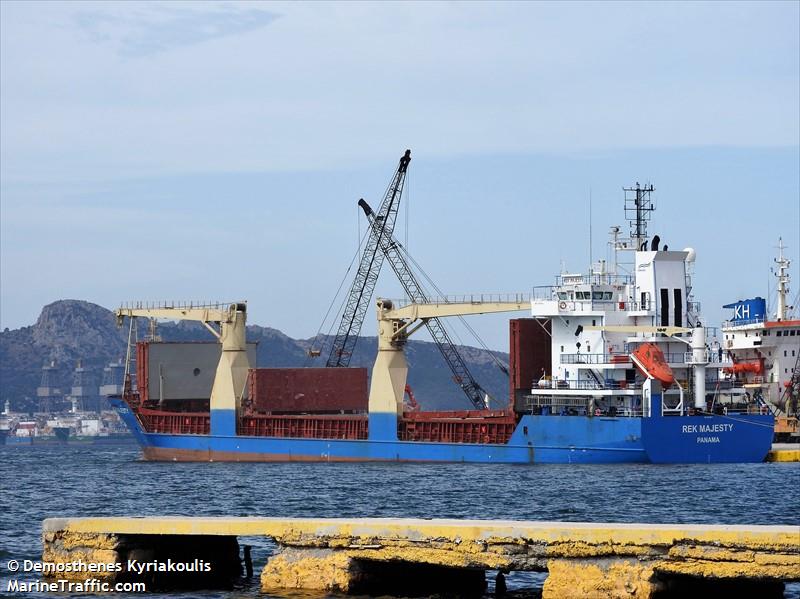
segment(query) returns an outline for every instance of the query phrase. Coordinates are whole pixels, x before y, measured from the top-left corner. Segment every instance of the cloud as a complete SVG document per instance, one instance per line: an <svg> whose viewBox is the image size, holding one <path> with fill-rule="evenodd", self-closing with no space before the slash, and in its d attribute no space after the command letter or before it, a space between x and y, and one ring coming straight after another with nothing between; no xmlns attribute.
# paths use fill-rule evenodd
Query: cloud
<svg viewBox="0 0 800 599"><path fill-rule="evenodd" d="M280 16L276 13L257 8L246 8L230 5L224 5L201 9L154 4L150 5L134 5L126 11L82 10L76 13L73 18L77 26L90 41L114 46L119 56L133 58L157 54L179 47L199 44L214 39L250 32L267 26Z"/></svg>

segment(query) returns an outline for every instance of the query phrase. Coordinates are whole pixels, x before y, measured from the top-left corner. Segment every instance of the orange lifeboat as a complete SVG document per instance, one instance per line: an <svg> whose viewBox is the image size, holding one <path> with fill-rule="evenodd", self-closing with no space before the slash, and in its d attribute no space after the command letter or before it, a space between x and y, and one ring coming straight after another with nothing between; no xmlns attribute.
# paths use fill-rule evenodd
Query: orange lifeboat
<svg viewBox="0 0 800 599"><path fill-rule="evenodd" d="M665 389L671 386L675 381L674 375L672 370L666 362L663 352L656 344L647 342L640 345L637 349L632 352L632 356L635 358L634 363L644 376L650 376L659 381Z"/></svg>
<svg viewBox="0 0 800 599"><path fill-rule="evenodd" d="M727 373L735 373L735 374L748 372L758 375L763 374L764 370L763 360L756 361L752 361L738 362L723 370Z"/></svg>

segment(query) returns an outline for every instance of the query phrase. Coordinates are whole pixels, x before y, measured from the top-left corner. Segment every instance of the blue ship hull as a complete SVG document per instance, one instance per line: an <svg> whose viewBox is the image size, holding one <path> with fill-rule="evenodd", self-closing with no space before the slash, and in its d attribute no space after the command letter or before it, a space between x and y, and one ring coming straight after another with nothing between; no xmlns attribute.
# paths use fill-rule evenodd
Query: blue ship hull
<svg viewBox="0 0 800 599"><path fill-rule="evenodd" d="M217 434L205 435L150 433L143 430L137 417L122 400L114 399L112 403L135 437L147 459L185 461L388 461L500 463L690 463L759 462L764 460L772 441L772 417L756 415L728 416L658 417L654 418L557 416L522 416L508 444L485 444L399 441L395 438L354 440L260 437Z"/></svg>

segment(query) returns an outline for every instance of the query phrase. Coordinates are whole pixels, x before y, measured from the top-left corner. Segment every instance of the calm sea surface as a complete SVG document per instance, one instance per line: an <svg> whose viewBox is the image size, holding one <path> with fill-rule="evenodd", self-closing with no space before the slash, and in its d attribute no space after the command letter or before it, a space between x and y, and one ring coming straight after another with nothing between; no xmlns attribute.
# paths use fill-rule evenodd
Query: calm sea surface
<svg viewBox="0 0 800 599"><path fill-rule="evenodd" d="M6 592L7 559L38 560L41 556L40 526L43 518L61 516L134 515L188 515L331 517L405 517L673 523L772 524L800 525L800 464L702 465L533 465L298 464L156 463L140 461L138 448L132 445L112 446L80 446L0 447L0 597ZM261 597L256 581L234 592L190 593L182 597ZM545 574L512 574L508 579L509 589L541 586ZM253 545L254 566L258 573L273 547L267 540L246 540ZM800 585L788 585L786 597L800 598Z"/></svg>

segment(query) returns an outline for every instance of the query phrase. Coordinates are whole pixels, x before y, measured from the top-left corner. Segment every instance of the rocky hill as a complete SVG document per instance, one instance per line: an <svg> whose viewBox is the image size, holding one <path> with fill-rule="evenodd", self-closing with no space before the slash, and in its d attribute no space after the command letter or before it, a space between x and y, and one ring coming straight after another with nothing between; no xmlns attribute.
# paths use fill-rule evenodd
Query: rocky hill
<svg viewBox="0 0 800 599"><path fill-rule="evenodd" d="M95 304L78 300L61 300L45 306L34 325L0 333L0 403L10 399L13 410L32 410L35 406L36 388L42 380L42 366L53 361L56 369L50 372L50 385L68 393L72 383L72 372L79 360L89 372L92 384L101 384L102 368L124 356L127 331L118 328L112 311ZM450 371L433 343L411 340L406 350L409 366L409 381L420 404L427 409L465 409L471 406L452 380ZM307 352L314 340L293 339L278 330L257 325L248 325L248 340L258 342L257 365L261 367L295 367L324 365L324 358L310 359ZM474 376L495 398L504 401L507 396L508 380L485 351L470 347L460 347L461 354ZM210 336L201 324L188 322L172 323L159 323L158 334L165 341L211 340ZM357 345L350 365L371 367L377 350L377 338L364 336ZM144 338L146 325L143 320L140 324L140 338ZM508 355L498 352L497 356L507 364Z"/></svg>

